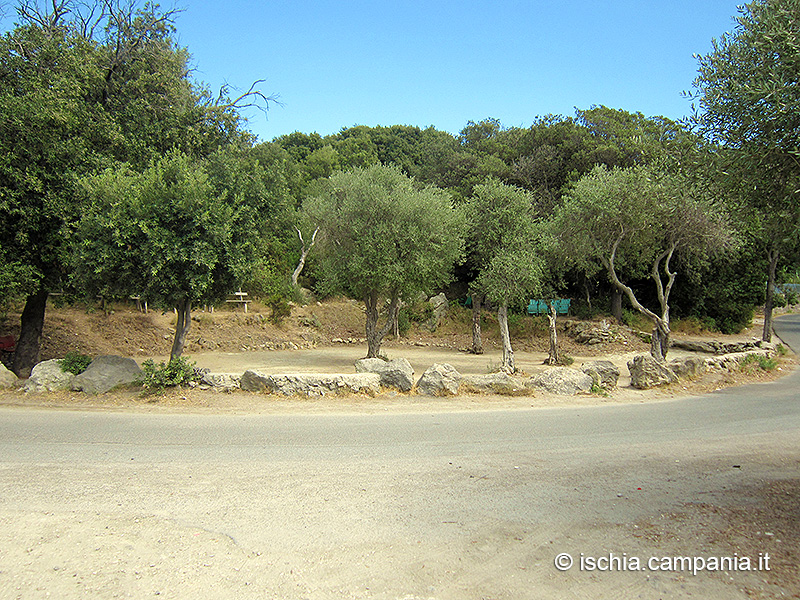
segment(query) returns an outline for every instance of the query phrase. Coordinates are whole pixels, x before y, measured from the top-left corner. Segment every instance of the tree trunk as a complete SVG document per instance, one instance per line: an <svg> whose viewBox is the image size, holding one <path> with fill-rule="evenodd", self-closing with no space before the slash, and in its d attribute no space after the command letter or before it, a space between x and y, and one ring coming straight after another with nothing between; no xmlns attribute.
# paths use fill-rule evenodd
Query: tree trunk
<svg viewBox="0 0 800 600"><path fill-rule="evenodd" d="M48 291L39 290L38 292L28 297L21 316L21 324L20 335L16 345L12 370L19 378L28 378L33 367L37 364L39 356L41 337L43 329Z"/></svg>
<svg viewBox="0 0 800 600"><path fill-rule="evenodd" d="M622 325L623 323L622 302L623 296L621 291L615 287L614 287L612 291L612 304L611 309L613 317L615 318L618 324Z"/></svg>
<svg viewBox="0 0 800 600"><path fill-rule="evenodd" d="M481 329L481 310L483 297L480 295L473 295L472 302L472 347L471 352L474 354L483 354L484 351L482 342Z"/></svg>
<svg viewBox="0 0 800 600"><path fill-rule="evenodd" d="M191 324L191 301L187 298L185 301L179 302L176 308L177 319L175 336L170 356L170 362L180 357L184 348L186 340Z"/></svg>
<svg viewBox="0 0 800 600"><path fill-rule="evenodd" d="M558 365L560 362L560 358L558 352L557 327L557 312L554 304L551 303L550 308L550 312L548 313L549 329L549 338L550 344L547 362L548 365Z"/></svg>
<svg viewBox="0 0 800 600"><path fill-rule="evenodd" d="M319 231L319 227L317 227L312 236L310 244L306 247L301 231L296 229L297 232L302 245L301 250L301 255L298 264L292 274L291 280L294 287L297 287L298 283L298 278L303 269L308 254L315 243L315 239Z"/></svg>
<svg viewBox="0 0 800 600"><path fill-rule="evenodd" d="M582 282L586 299L590 315L592 310L592 304L590 291L588 279L584 273L582 280Z"/></svg>
<svg viewBox="0 0 800 600"><path fill-rule="evenodd" d="M498 318L502 342L502 360L501 367L506 371L513 374L516 370L513 350L511 346L507 315L507 303L502 302L498 311Z"/></svg>
<svg viewBox="0 0 800 600"><path fill-rule="evenodd" d="M670 335L671 333L668 322L660 320L654 324L654 328L652 332L651 351L651 356L659 362L665 362L668 353L670 342Z"/></svg>
<svg viewBox="0 0 800 600"><path fill-rule="evenodd" d="M773 306L774 308L774 292L776 277L776 269L780 254L777 250L772 249L768 253L769 268L765 303L764 310L764 326L761 339L765 342L771 342L772 336Z"/></svg>
<svg viewBox="0 0 800 600"><path fill-rule="evenodd" d="M366 336L368 347L367 358L378 358L380 354L381 345L383 337L389 332L393 324L396 319L399 306L399 297L393 293L390 303L389 310L384 326L379 328L378 323L380 314L378 304L379 298L376 293L372 293L365 298L366 312Z"/></svg>

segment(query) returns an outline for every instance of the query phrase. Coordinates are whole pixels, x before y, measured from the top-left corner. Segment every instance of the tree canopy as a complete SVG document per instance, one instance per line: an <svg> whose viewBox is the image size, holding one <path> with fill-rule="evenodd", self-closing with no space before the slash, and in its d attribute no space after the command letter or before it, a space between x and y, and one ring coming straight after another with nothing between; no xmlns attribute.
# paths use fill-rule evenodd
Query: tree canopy
<svg viewBox="0 0 800 600"><path fill-rule="evenodd" d="M695 190L686 178L653 170L646 167L614 168L597 167L576 184L553 221L553 228L563 251L575 261L596 260L602 264L613 284L625 294L634 308L654 322L652 352L654 358L664 360L669 347L670 326L670 294L678 274L675 263L679 255L706 254L722 251L731 240L724 213ZM655 287L658 308L648 308L639 301L633 288L623 281L648 275Z"/></svg>
<svg viewBox="0 0 800 600"><path fill-rule="evenodd" d="M420 291L429 291L448 282L454 263L460 258L463 245L463 219L459 211L453 209L449 195L445 192L430 186L421 186L396 167L377 165L334 173L324 191L306 201L304 208L306 218L320 230L317 246L316 272L320 289L329 293L344 293L364 300L367 307L367 322L368 358L379 354L381 338L388 332L402 299L412 300ZM389 314L384 328L377 328L382 299L389 300Z"/></svg>
<svg viewBox="0 0 800 600"><path fill-rule="evenodd" d="M800 147L800 0L756 0L741 7L735 30L713 41L713 52L699 58L699 72L695 84L699 127L710 139L722 146L724 164L721 175L742 201L741 214L754 213L750 229L766 250L768 269L763 340L771 340L772 301L777 266L782 255L800 244Z"/></svg>

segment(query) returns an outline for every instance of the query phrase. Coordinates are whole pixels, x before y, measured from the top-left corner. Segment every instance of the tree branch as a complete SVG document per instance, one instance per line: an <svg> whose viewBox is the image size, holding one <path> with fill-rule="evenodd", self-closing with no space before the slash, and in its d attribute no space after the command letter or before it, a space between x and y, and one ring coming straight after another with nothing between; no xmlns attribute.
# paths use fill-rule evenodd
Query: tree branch
<svg viewBox="0 0 800 600"><path fill-rule="evenodd" d="M284 106L279 100L279 94L267 95L257 88L258 85L267 81L262 79L253 82L247 92L242 94L233 100L231 100L226 96L231 88L228 84L223 85L216 100L212 106L215 108L223 110L233 108L239 109L255 107L266 114L269 108L269 104L273 103L279 106Z"/></svg>
<svg viewBox="0 0 800 600"><path fill-rule="evenodd" d="M622 283L617 274L614 266L617 251L620 244L625 236L625 230L621 225L621 232L615 241L612 247L611 252L608 258L601 257L601 260L608 271L613 284L626 295L634 308L655 322L659 322L660 318L654 313L645 307L639 302L631 288Z"/></svg>
<svg viewBox="0 0 800 600"><path fill-rule="evenodd" d="M317 235L321 227L317 226L312 236L310 244L307 248L301 232L299 228L296 228L298 235L302 245L301 250L301 256L299 262L292 275L291 281L293 286L297 287L297 282L299 275L302 271L307 256L314 244Z"/></svg>

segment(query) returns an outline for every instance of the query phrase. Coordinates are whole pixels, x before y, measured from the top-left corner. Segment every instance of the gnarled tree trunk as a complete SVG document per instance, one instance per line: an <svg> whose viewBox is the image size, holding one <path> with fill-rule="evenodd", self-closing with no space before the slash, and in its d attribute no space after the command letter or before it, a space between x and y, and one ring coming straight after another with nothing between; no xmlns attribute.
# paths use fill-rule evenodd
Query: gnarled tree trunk
<svg viewBox="0 0 800 600"><path fill-rule="evenodd" d="M557 326L557 311L554 303L551 303L548 315L549 327L549 352L547 362L548 365L558 365L560 362L560 358L558 353Z"/></svg>
<svg viewBox="0 0 800 600"><path fill-rule="evenodd" d="M501 365L502 369L510 373L514 373L516 371L514 355L510 340L510 335L508 325L507 310L507 304L503 302L498 310L498 321L500 326L500 330L502 343L502 354Z"/></svg>
<svg viewBox="0 0 800 600"><path fill-rule="evenodd" d="M40 345L44 322L48 292L42 289L27 298L21 317L21 324L20 335L16 345L12 370L20 378L29 378L32 368L38 363Z"/></svg>
<svg viewBox="0 0 800 600"><path fill-rule="evenodd" d="M186 340L191 324L191 300L187 299L179 302L176 307L177 315L176 331L170 356L170 361L174 360L180 357L184 348Z"/></svg>
<svg viewBox="0 0 800 600"><path fill-rule="evenodd" d="M660 316L642 305L636 297L632 289L621 282L615 270L615 259L618 246L624 236L624 230L617 239L608 258L604 262L612 282L620 291L625 293L633 307L652 321L654 325L651 344L651 356L660 362L665 362L670 342L670 318L669 297L676 278L676 272L670 271L670 262L676 248L677 244L673 243L654 259L651 276L654 281L661 310ZM662 267L666 278L666 284L662 281L660 272Z"/></svg>
<svg viewBox="0 0 800 600"><path fill-rule="evenodd" d="M380 315L379 306L379 297L377 293L371 293L365 298L366 312L366 336L368 347L367 358L375 358L379 357L383 337L390 331L397 318L397 313L399 309L399 298L397 294L392 294L390 302L389 311L384 325L380 328L378 325Z"/></svg>
<svg viewBox="0 0 800 600"><path fill-rule="evenodd" d="M662 362L665 361L669 349L671 332L669 327L668 314L665 321L664 318L657 319L654 324L654 329L652 330L651 349L651 356Z"/></svg>

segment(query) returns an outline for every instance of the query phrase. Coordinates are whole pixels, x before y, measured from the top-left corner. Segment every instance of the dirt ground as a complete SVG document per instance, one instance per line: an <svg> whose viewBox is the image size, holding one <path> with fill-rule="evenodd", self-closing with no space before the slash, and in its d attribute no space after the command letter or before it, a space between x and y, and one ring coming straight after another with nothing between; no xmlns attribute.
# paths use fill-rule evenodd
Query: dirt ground
<svg viewBox="0 0 800 600"><path fill-rule="evenodd" d="M634 331L619 327L619 340L594 346L577 345L561 331L561 351L574 359L574 366L600 357L617 363L623 374L618 389L607 395L561 397L540 393L523 396L466 395L455 398L428 398L393 392L374 397L280 398L242 392L229 394L197 389L177 389L158 396L144 396L135 389L96 397L75 393L35 395L1 392L0 405L38 408L209 413L325 413L336 411L360 413L523 409L611 403L663 401L755 381L767 381L791 372L798 365L794 354L782 358L778 368L768 373L755 367L745 372L708 374L700 379L653 390L643 391L630 388L625 364L633 355L649 351ZM688 502L682 509L639 521L633 526L643 546L655 544L674 553L703 551L756 556L769 544L780 544L780 558L769 571L737 583L736 597L763 599L779 597L800 598L800 579L797 568L800 552L800 478L786 478L787 470L797 473L798 456L771 457L769 468L780 469L782 475L729 491L724 502L710 496L707 502ZM240 373L251 368L272 372L353 372L353 362L364 355L363 311L356 302L338 301L295 308L291 317L278 327L268 321L269 310L253 305L246 315L241 309L195 313L186 352L199 365L220 372ZM71 349L92 355L117 354L142 360L149 358L163 359L169 353L175 320L171 313L139 313L132 307L117 307L112 313L76 307L48 311L41 359L60 357ZM486 373L500 362L495 324L489 318L484 334L486 353L478 356L462 351L470 344L468 311L459 308L435 333L415 325L404 339L385 341L384 350L389 358L406 357L418 375L433 362L448 362L464 373ZM529 377L542 369L548 340L541 327L526 325L513 341L519 367ZM760 324L757 319L752 328L734 337L695 331L674 333L676 338L728 341L757 338ZM16 314L0 322L0 335L15 334ZM687 580L686 595L664 597L711 597ZM630 533L594 531L595 540L624 538ZM713 597L725 598L724 585Z"/></svg>

